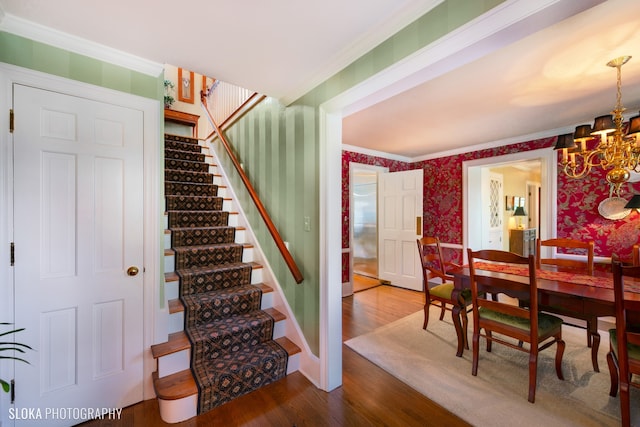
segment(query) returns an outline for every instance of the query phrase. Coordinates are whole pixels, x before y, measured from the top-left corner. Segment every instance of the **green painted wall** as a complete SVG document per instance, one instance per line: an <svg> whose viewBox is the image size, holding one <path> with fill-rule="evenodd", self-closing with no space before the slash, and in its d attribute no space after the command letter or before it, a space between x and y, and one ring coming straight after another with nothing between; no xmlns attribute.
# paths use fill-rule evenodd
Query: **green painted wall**
<svg viewBox="0 0 640 427"><path fill-rule="evenodd" d="M234 151L282 237L289 245L289 249L304 278L302 284L296 284L273 239L229 159L223 156L223 147L219 145L216 149L220 156L220 160L232 183L233 188L253 230L281 286L312 351L318 355L319 341L319 246L318 219L319 205L318 147L315 143L317 131L316 108L300 106L285 108L275 99L267 98L246 114L225 133L225 137L234 144ZM309 216L311 231L304 231L304 217Z"/></svg>
<svg viewBox="0 0 640 427"><path fill-rule="evenodd" d="M38 42L5 32L0 32L0 62L6 63L62 77L153 99L162 99L163 93L162 76L154 77L135 71Z"/></svg>

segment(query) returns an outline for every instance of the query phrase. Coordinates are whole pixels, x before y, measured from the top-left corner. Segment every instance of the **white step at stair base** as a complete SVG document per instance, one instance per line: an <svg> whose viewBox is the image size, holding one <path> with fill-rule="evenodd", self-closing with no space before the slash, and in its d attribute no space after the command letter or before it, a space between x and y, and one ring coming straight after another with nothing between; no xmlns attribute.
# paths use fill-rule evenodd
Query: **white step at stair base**
<svg viewBox="0 0 640 427"><path fill-rule="evenodd" d="M168 423L176 423L187 420L197 415L198 394L193 394L195 395L188 396L181 399L172 400L158 399L160 413L162 420Z"/></svg>
<svg viewBox="0 0 640 427"><path fill-rule="evenodd" d="M173 400L158 398L159 407L161 418L168 423L176 423L184 421L197 415L197 393L182 398ZM287 376L299 370L300 362L300 352L289 356L287 366Z"/></svg>

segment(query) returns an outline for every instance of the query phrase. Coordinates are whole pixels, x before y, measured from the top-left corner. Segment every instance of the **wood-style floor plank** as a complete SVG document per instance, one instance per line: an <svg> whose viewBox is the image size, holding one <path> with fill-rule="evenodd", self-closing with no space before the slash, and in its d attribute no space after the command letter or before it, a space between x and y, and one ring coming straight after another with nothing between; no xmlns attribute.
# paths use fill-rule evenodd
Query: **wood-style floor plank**
<svg viewBox="0 0 640 427"><path fill-rule="evenodd" d="M348 348L343 345L343 385L328 393L318 389L301 374L296 372L277 382L235 400L198 417L176 424L166 424L160 419L157 400L149 400L124 409L122 420L96 420L84 423L83 427L166 426L190 427L201 426L297 426L331 426L467 426L468 424ZM369 332L381 326L422 309L424 298L423 293L387 286L379 286L355 294L343 299L343 340Z"/></svg>

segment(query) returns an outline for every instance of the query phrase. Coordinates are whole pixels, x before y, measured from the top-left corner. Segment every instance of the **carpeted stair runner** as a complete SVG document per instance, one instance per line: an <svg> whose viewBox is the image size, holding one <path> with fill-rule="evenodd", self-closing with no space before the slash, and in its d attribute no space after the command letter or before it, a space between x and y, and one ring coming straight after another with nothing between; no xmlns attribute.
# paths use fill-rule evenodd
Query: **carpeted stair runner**
<svg viewBox="0 0 640 427"><path fill-rule="evenodd" d="M235 228L228 226L229 213L222 210L223 199L217 196L217 188L196 139L166 134L165 143L165 188L169 227L172 239L172 247L175 252L175 269L180 281L180 298L185 308L185 331L191 343L191 367L198 389L198 413L202 413L284 377L287 369L288 356L286 351L273 340L274 319L261 309L262 291L256 286L251 285L251 265L242 262L243 246L235 242Z"/></svg>

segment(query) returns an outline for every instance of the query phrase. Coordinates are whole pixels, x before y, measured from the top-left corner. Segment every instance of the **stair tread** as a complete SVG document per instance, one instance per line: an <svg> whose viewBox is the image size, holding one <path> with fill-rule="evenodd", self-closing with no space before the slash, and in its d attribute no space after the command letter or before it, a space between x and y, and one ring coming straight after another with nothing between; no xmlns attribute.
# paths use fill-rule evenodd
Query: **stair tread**
<svg viewBox="0 0 640 427"><path fill-rule="evenodd" d="M190 369L186 369L159 379L154 372L154 385L157 397L166 400L175 400L194 395L198 392L196 384ZM301 352L301 348L286 337L281 337L274 340L285 350L290 357Z"/></svg>
<svg viewBox="0 0 640 427"><path fill-rule="evenodd" d="M169 313L174 314L172 313L184 312L184 306L179 298L169 300L168 304L169 308ZM262 293L265 294L273 292L273 288L263 283L253 284L253 285L261 289Z"/></svg>
<svg viewBox="0 0 640 427"><path fill-rule="evenodd" d="M157 398L165 400L175 400L198 394L198 390L190 368L161 378L157 378L157 374L154 372L154 387L156 392Z"/></svg>
<svg viewBox="0 0 640 427"><path fill-rule="evenodd" d="M291 356L298 353L301 353L301 348L292 341L290 340L286 337L280 337L273 340L276 342L282 347L283 347L289 356Z"/></svg>
<svg viewBox="0 0 640 427"><path fill-rule="evenodd" d="M286 319L286 315L274 308L267 308L263 310L263 311L270 315L274 320L276 322Z"/></svg>
<svg viewBox="0 0 640 427"><path fill-rule="evenodd" d="M165 282L179 281L179 277L176 272L168 272L166 273L165 274ZM263 265L256 262L249 262L247 263L241 263L244 264L250 264L253 270L260 269L264 267ZM171 250L170 254L168 255L172 255L175 253Z"/></svg>
<svg viewBox="0 0 640 427"><path fill-rule="evenodd" d="M174 333L169 334L169 338L166 342L153 345L151 347L153 357L157 359L158 358L163 356L181 351L187 349L191 347L188 337L184 331L179 331Z"/></svg>
<svg viewBox="0 0 640 427"><path fill-rule="evenodd" d="M172 314L182 312L184 312L184 306L178 297L177 299L172 299L168 301L168 303L169 313Z"/></svg>

